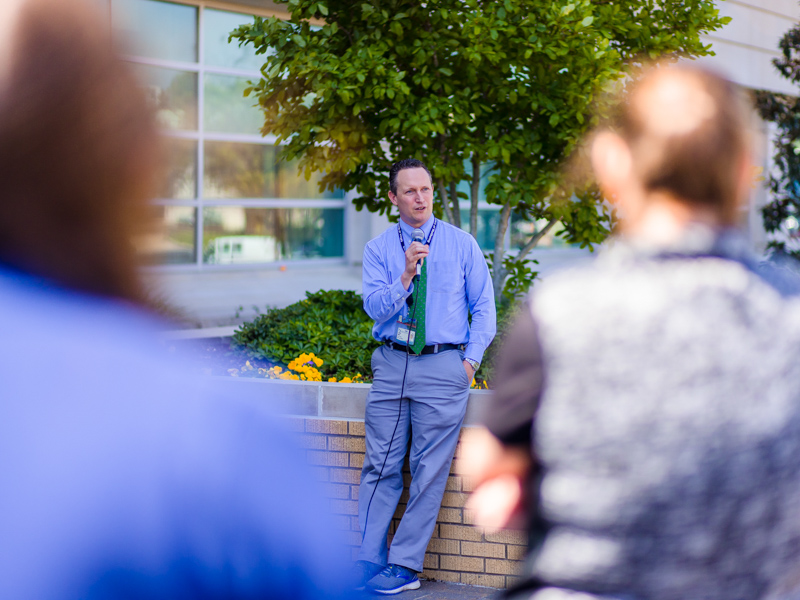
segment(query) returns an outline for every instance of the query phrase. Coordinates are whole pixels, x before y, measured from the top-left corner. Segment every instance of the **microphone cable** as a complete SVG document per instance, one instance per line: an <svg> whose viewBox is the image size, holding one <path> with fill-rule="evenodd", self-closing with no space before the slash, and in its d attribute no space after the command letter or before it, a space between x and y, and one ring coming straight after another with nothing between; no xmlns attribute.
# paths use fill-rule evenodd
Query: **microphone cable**
<svg viewBox="0 0 800 600"><path fill-rule="evenodd" d="M409 362L411 341L409 334L409 339L406 345L406 354L405 363L400 393L397 418L387 451L367 507L361 541L362 545L367 531L370 508L379 484L387 461L390 454L402 412L402 404L404 397L404 390ZM419 279L419 275L415 275L413 279L415 283L415 288L413 296L411 296L412 312L409 318L414 322L416 311L418 304L417 300L419 291L419 285L416 285Z"/></svg>

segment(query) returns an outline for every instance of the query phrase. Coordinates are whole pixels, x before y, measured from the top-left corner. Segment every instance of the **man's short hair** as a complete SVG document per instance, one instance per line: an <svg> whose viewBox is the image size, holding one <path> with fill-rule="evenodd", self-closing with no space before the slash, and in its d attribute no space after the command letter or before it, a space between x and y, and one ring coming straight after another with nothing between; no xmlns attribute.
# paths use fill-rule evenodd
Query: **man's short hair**
<svg viewBox="0 0 800 600"><path fill-rule="evenodd" d="M627 99L616 115L614 126L630 147L636 173L647 192L663 191L671 194L691 205L709 208L716 214L722 224L735 224L742 162L747 158L751 142L749 109L742 92L736 85L709 71L694 66L678 65L656 68L632 85Z"/></svg>
<svg viewBox="0 0 800 600"><path fill-rule="evenodd" d="M432 176L430 171L426 165L420 160L412 158L408 158L395 162L391 167L389 173L389 181L390 189L393 194L397 194L397 176L399 172L406 169L421 168L427 172L432 182Z"/></svg>

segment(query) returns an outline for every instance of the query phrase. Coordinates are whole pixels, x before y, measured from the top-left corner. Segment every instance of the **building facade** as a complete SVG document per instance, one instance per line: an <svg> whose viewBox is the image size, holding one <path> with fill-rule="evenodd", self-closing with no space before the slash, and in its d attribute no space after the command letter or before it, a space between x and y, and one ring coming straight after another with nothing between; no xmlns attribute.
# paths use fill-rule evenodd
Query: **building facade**
<svg viewBox="0 0 800 600"><path fill-rule="evenodd" d="M250 48L227 43L228 32L256 15L286 17L285 7L265 0L98 0L108 9L110 21L125 54L143 79L151 102L157 109L168 152L168 177L153 210L160 226L140 243L148 263L157 267L165 295L191 311L193 287L220 286L220 272L233 273L245 269L262 273L282 270L283 297L266 288L259 304L278 305L300 298L314 268L324 273L337 269L344 288L358 289L357 272L346 268L359 265L364 244L387 225L386 218L355 210L343 192L319 193L314 177L309 181L297 174L296 165L280 160L274 136L261 134L262 117L253 99L241 95L248 81L257 80L263 59ZM720 0L719 11L733 19L724 29L704 38L717 55L699 60L747 88L797 93L772 67L780 37L800 19L800 6L796 0ZM569 248L551 235L532 254L545 270L583 252ZM493 248L492 232L498 209L482 204L477 237L485 251ZM758 207L767 199L762 185L746 218L755 247L763 246L764 238ZM512 251L524 234L530 234L537 224L513 221L505 242ZM251 303L252 297L236 300L236 285L230 283L231 307ZM767 169L769 130L765 128L763 148Z"/></svg>

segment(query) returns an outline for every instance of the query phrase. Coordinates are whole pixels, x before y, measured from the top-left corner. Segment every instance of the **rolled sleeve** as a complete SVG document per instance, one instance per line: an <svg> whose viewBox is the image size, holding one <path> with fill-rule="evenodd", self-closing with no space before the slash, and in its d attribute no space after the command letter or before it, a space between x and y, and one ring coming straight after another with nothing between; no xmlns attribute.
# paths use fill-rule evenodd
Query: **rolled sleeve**
<svg viewBox="0 0 800 600"><path fill-rule="evenodd" d="M363 256L362 279L363 302L364 310L376 323L386 322L396 315L402 308L407 298L413 290L413 282L408 290L404 288L399 277L393 282L386 267L370 243L365 248Z"/></svg>

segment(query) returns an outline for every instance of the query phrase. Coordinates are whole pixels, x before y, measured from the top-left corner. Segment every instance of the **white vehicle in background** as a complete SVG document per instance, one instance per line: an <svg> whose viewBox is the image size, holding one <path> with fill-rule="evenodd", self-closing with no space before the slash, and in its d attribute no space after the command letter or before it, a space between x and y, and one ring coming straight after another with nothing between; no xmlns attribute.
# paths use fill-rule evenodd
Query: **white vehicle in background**
<svg viewBox="0 0 800 600"><path fill-rule="evenodd" d="M209 264L232 264L274 262L280 257L277 240L271 236L240 235L242 236L225 236L216 238L209 242L204 251L204 263Z"/></svg>

